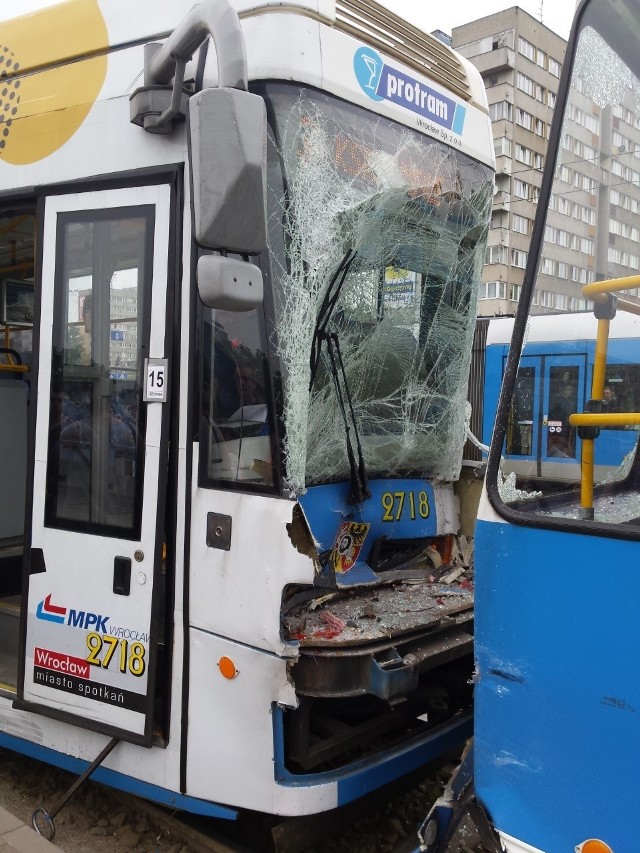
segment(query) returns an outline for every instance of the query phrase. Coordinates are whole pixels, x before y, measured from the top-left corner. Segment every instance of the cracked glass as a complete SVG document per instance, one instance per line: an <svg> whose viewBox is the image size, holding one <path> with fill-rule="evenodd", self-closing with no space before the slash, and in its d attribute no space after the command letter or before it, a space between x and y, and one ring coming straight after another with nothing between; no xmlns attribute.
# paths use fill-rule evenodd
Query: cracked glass
<svg viewBox="0 0 640 853"><path fill-rule="evenodd" d="M464 441L468 367L493 188L492 171L459 152L403 126L313 90L286 84L269 84L263 88L270 115L269 190L269 243L274 309L271 343L280 368L283 408L285 481L292 492L299 495L311 484L349 479L351 472L348 445L359 446L368 477L420 476L445 481L458 478Z"/></svg>

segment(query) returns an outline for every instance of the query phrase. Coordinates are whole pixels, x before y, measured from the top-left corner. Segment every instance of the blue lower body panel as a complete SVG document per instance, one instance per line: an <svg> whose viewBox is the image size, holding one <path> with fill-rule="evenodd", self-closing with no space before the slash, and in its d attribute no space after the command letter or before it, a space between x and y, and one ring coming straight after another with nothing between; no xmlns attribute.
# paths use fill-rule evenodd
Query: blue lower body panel
<svg viewBox="0 0 640 853"><path fill-rule="evenodd" d="M617 853L636 853L640 848L635 818L637 795L637 750L640 740L640 571L638 542L482 521L477 523L475 549L477 683L475 693L475 772L477 793L498 829L546 853L566 853L588 838L601 838Z"/></svg>

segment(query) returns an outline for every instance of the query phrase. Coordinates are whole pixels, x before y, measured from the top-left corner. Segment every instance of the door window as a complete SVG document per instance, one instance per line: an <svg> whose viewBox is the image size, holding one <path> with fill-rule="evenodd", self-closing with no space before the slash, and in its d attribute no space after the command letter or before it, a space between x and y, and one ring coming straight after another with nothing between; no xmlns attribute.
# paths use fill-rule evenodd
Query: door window
<svg viewBox="0 0 640 853"><path fill-rule="evenodd" d="M140 527L141 492L144 454L144 408L141 403L142 342L146 339L142 328L151 270L153 224L153 206L59 215L52 360L51 398L45 523L50 526L135 537Z"/></svg>
<svg viewBox="0 0 640 853"><path fill-rule="evenodd" d="M521 367L518 371L516 386L509 413L509 422L507 434L506 453L512 455L530 456L533 452L534 436L535 367Z"/></svg>
<svg viewBox="0 0 640 853"><path fill-rule="evenodd" d="M547 456L562 458L576 458L576 429L569 424L570 415L578 412L579 380L579 366L551 366L549 373L549 406L547 440Z"/></svg>

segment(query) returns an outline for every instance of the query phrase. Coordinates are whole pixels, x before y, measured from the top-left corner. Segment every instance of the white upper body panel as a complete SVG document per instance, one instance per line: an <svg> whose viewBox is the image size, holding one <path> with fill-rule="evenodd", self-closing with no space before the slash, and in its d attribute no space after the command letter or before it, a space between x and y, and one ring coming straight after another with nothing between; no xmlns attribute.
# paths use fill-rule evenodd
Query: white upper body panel
<svg viewBox="0 0 640 853"><path fill-rule="evenodd" d="M597 320L591 311L570 314L564 313L549 315L537 315L529 318L524 344L531 343L587 340L595 340L597 331ZM610 324L609 339L628 338L640 338L640 317L623 311L618 311ZM501 344L510 344L514 325L514 317L492 318L489 323L486 345Z"/></svg>
<svg viewBox="0 0 640 853"><path fill-rule="evenodd" d="M71 0L19 18L20 2L3 2L0 35L0 75L5 71L6 88L0 99L0 192L186 161L187 146L184 122L169 135L155 136L130 123L129 96L144 83L144 43L164 40L180 23L193 6L192 0L143 0L124 8L115 0ZM379 50L375 27L369 28L373 35L345 23L333 0L282 3L233 0L244 36L249 80L292 80L317 87L408 126L492 166L494 159L491 130L481 78L475 68L435 39L410 28L413 40L395 44L390 59ZM215 49L211 43L203 85L216 85L217 71ZM375 8L358 0L344 0L339 7ZM196 61L187 65L186 80L194 79ZM433 67L435 80L415 69ZM444 81L446 77L460 94L455 94ZM390 15L393 26L403 23Z"/></svg>

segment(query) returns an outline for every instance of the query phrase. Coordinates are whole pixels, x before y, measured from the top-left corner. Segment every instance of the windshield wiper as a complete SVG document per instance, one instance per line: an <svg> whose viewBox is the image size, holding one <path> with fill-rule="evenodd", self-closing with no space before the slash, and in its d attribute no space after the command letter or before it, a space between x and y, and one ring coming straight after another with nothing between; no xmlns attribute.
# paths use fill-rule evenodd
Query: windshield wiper
<svg viewBox="0 0 640 853"><path fill-rule="evenodd" d="M348 499L350 503L359 504L371 496L368 486L365 464L354 410L340 348L338 334L327 332L327 328L348 272L357 254L354 250L348 249L333 275L319 310L312 342L310 358L310 377L309 392L311 392L320 360L323 342L326 343L334 386L345 429L347 458L349 462L351 490ZM353 426L358 459L356 460L351 439L350 419Z"/></svg>
<svg viewBox="0 0 640 853"><path fill-rule="evenodd" d="M350 268L357 254L356 250L348 249L340 263L334 272L319 310L315 326L311 349L310 362L310 376L309 391L312 390L321 354L322 341L326 336L326 330L341 291L343 285Z"/></svg>

